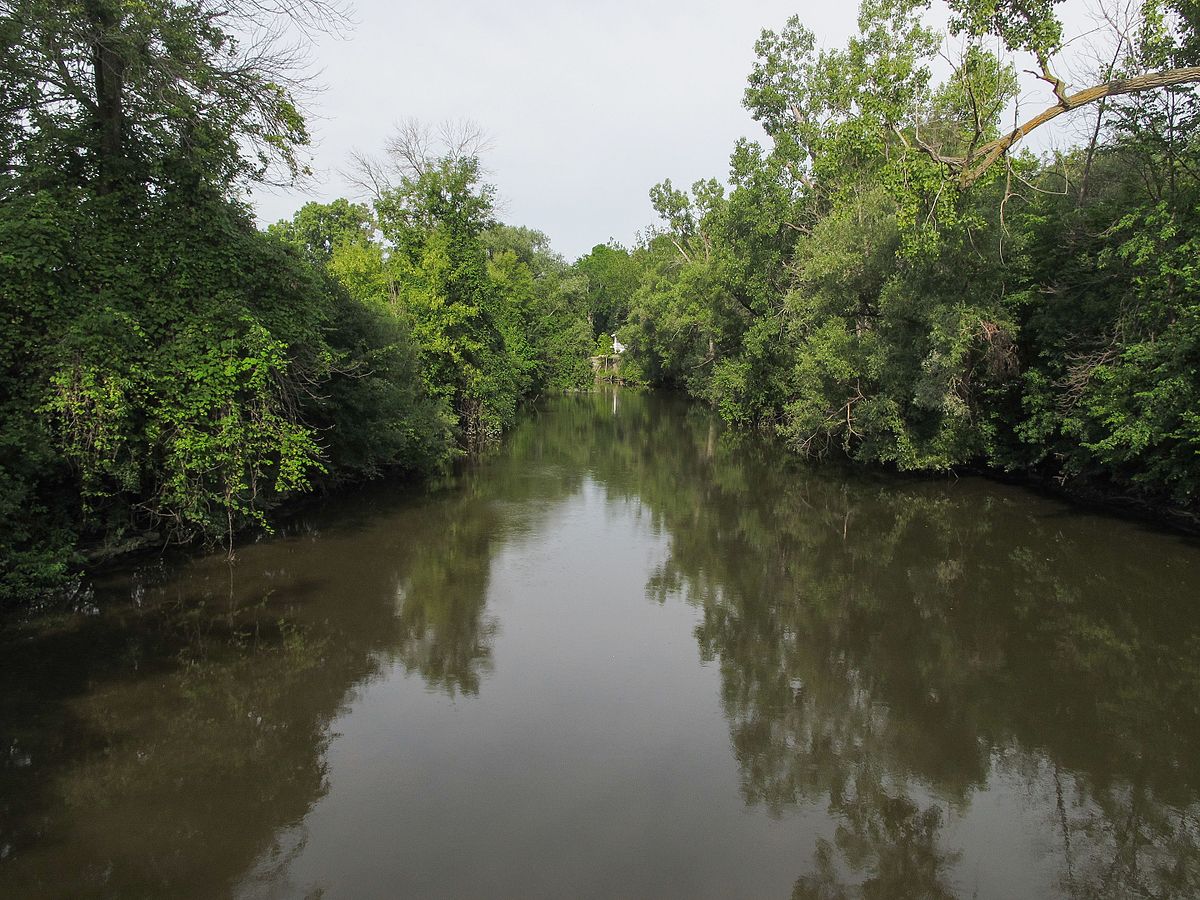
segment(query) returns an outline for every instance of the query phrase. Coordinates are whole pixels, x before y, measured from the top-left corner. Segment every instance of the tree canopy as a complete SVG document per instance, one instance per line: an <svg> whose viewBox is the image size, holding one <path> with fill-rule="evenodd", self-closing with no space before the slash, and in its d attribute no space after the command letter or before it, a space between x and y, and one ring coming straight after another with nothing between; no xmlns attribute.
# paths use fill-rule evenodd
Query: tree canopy
<svg viewBox="0 0 1200 900"><path fill-rule="evenodd" d="M36 0L6 0L0 4L0 140L6 160L0 175L0 271L10 312L0 325L0 604L26 601L63 584L80 562L125 548L189 540L222 541L232 554L236 535L247 527L270 528L269 512L300 491L392 470L431 474L466 448L492 440L511 423L523 398L584 383L592 338L581 294L542 234L499 225L476 144L413 145L397 180L380 185L373 202L309 203L288 221L259 232L242 197L256 183L301 179L309 136L300 107L309 86L303 51L285 37L344 27L344 11L322 0L85 0L64 5Z"/></svg>
<svg viewBox="0 0 1200 900"><path fill-rule="evenodd" d="M1189 4L1150 3L1112 6L1103 33L1093 36L1093 85L1076 91L1055 74L1069 43L1056 4L950 0L948 34L932 27L928 2L863 0L857 33L841 47L823 47L798 16L761 35L744 102L771 138L768 147L742 140L731 154L727 195L700 181L689 194L664 181L649 192L661 222L632 254L640 274L620 337L632 349L627 368L652 383L677 386L716 405L728 420L774 430L802 455L838 453L907 470L941 470L965 466L1007 470L1093 492L1195 512L1200 478L1200 432L1195 415L1197 376L1195 245L1197 196L1196 14ZM1090 117L1084 142L1039 159L1018 142L1033 129L1066 113ZM1049 105L1033 119L1009 129L1022 67L1046 84Z"/></svg>

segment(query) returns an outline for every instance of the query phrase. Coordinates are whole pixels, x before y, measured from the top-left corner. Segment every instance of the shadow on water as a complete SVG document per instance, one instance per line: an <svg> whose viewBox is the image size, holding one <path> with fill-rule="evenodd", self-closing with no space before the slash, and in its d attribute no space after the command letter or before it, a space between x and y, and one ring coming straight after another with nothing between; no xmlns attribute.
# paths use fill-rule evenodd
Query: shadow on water
<svg viewBox="0 0 1200 900"><path fill-rule="evenodd" d="M217 896L229 893L252 867L267 881L303 849L304 819L329 789L328 752L336 721L374 679L399 667L445 698L486 696L494 643L506 625L488 606L493 560L506 544L542 529L555 510L593 481L611 501L636 499L669 538L669 554L644 577L648 602L691 604L700 658L719 670L720 697L743 803L783 821L798 810L818 810L830 824L828 835L794 847L795 897L942 897L998 894L978 877L974 860L987 855L992 807L1020 806L1028 837L998 885L1011 896L1031 884L1070 897L1200 897L1200 551L1187 542L984 480L913 481L796 463L756 437L725 432L707 412L669 398L625 391L564 398L532 413L500 450L434 493L378 485L312 509L271 540L245 548L232 569L217 557L115 575L98 585L86 611L8 628L0 638L0 890L18 896Z"/></svg>

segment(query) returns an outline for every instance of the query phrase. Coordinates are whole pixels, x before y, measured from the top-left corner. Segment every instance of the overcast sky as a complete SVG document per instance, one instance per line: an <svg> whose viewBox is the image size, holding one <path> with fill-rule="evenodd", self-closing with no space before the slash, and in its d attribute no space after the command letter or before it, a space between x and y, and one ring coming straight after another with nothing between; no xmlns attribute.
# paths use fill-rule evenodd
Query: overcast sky
<svg viewBox="0 0 1200 900"><path fill-rule="evenodd" d="M459 0L443 3L354 0L356 25L345 39L321 38L311 52L325 90L309 107L318 180L300 190L256 190L254 198L261 224L291 215L304 201L354 195L340 174L353 148L376 153L397 120L412 116L433 123L446 119L475 119L493 139L485 160L500 194L504 221L546 231L557 250L572 259L611 237L627 244L655 217L647 196L650 186L666 177L683 186L701 177L726 177L729 155L738 136L764 137L740 102L754 56L753 45L763 27L779 28L795 12L828 44L841 43L855 28L857 3L807 3L795 0L687 0L606 0L523 0L520 4Z"/></svg>
<svg viewBox="0 0 1200 900"><path fill-rule="evenodd" d="M353 149L377 154L397 121L413 116L432 125L445 120L474 119L493 141L484 161L500 193L502 220L546 231L558 251L571 260L611 237L628 245L655 217L647 197L650 186L668 176L679 187L707 177L727 178L729 155L738 137L766 138L740 103L754 57L753 45L763 27L780 28L796 12L824 46L839 46L856 30L857 0L814 2L810 0L606 0L527 0L509 4L476 0L398 3L393 0L353 0L355 25L343 38L320 37L311 51L324 91L308 105L316 180L294 190L257 189L253 197L262 225L289 216L306 201L357 195L341 174ZM1068 0L1063 10L1066 20L1083 23L1082 0ZM1045 133L1031 137L1030 146L1045 145Z"/></svg>

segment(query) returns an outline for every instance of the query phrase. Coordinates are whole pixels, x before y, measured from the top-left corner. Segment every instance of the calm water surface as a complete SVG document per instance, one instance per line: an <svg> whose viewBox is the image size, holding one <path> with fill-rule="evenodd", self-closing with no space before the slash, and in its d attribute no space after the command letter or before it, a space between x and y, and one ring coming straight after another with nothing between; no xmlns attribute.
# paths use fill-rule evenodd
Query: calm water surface
<svg viewBox="0 0 1200 900"><path fill-rule="evenodd" d="M795 463L762 442L723 431L705 411L664 398L624 392L560 399L527 419L496 454L432 493L383 485L340 497L237 556L144 567L98 583L77 614L7 629L0 640L0 894L16 897L1061 897L1200 897L1200 549L1191 541L981 480L914 481Z"/></svg>

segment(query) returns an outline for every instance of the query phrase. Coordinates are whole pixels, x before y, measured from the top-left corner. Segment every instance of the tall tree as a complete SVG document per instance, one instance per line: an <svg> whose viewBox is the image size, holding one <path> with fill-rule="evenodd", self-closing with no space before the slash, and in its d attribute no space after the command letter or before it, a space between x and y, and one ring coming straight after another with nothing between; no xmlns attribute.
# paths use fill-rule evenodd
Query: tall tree
<svg viewBox="0 0 1200 900"><path fill-rule="evenodd" d="M310 138L296 102L308 87L301 48L285 40L286 28L336 30L346 25L345 11L332 0L64 0L3 0L0 4L0 30L5 38L0 64L0 115L9 151L7 164L10 174L64 166L96 178L109 190L124 179L160 182L186 161L191 171L226 187L241 180L292 179L306 171L299 153Z"/></svg>

